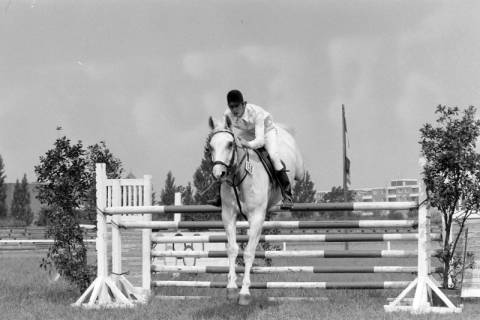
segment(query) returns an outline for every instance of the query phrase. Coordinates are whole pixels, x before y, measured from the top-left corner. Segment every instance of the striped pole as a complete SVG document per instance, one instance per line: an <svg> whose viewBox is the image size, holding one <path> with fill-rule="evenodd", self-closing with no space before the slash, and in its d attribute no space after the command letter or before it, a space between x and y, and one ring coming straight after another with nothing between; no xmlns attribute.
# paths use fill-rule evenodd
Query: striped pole
<svg viewBox="0 0 480 320"><path fill-rule="evenodd" d="M320 301L324 302L330 300L326 297L302 297L282 296L262 297L259 299L264 300L270 302L320 302ZM218 297L212 296L200 296L196 295L182 296L167 296L157 295L153 297L158 300L177 301L195 300L214 299L218 299Z"/></svg>
<svg viewBox="0 0 480 320"><path fill-rule="evenodd" d="M255 258L269 258L292 257L306 257L329 258L371 258L394 257L416 257L417 253L416 250L358 250L354 251L336 250L294 250L290 251L257 251L255 254ZM225 251L170 251L152 250L152 257L186 257L209 258L224 258L228 257L227 252ZM243 251L240 250L238 254L243 256Z"/></svg>
<svg viewBox="0 0 480 320"><path fill-rule="evenodd" d="M412 274L417 273L417 266L375 266L347 267L343 266L335 267L313 266L281 266L277 267L252 267L251 272L258 274L285 273L407 273ZM151 268L152 272L172 272L198 274L226 274L230 271L228 266L176 266L152 265ZM238 273L244 273L244 267L236 267L235 272ZM440 267L431 271L435 272L439 272L443 269Z"/></svg>
<svg viewBox="0 0 480 320"><path fill-rule="evenodd" d="M412 233L410 234L337 234L317 235L309 234L301 235L264 235L260 236L260 242L342 242L346 241L351 242L369 242L392 241L401 241L418 240L418 234ZM226 243L228 240L226 235L199 235L197 236L152 236L152 243ZM236 238L237 242L249 242L249 235L237 235ZM434 237L440 239L440 235L438 234Z"/></svg>
<svg viewBox="0 0 480 320"><path fill-rule="evenodd" d="M417 202L352 202L348 203L295 203L289 211L353 211L376 210L406 210L419 208ZM110 207L104 208L104 213L113 215L120 214L135 214L150 213L154 214L175 213L188 213L192 214L207 213L220 213L222 208L208 205L183 205L179 206L171 205L161 206L148 206ZM274 206L268 211L273 212L281 212L280 206Z"/></svg>
<svg viewBox="0 0 480 320"><path fill-rule="evenodd" d="M365 228L405 228L409 227L416 228L419 223L415 220L355 220L351 221L266 221L263 225L263 229L270 229L274 228L283 229L342 229ZM162 230L173 229L224 229L223 221L137 221L121 222L119 226L125 228L135 228L158 229ZM247 221L239 221L236 225L238 229L246 229L250 226Z"/></svg>
<svg viewBox="0 0 480 320"><path fill-rule="evenodd" d="M385 281L383 282L253 282L249 285L251 289L269 289L290 288L301 289L305 288L318 289L390 289L405 288L411 281ZM197 281L177 281L160 280L156 281L152 281L152 287L187 287L220 288L226 288L228 282ZM241 286L240 282L237 286Z"/></svg>

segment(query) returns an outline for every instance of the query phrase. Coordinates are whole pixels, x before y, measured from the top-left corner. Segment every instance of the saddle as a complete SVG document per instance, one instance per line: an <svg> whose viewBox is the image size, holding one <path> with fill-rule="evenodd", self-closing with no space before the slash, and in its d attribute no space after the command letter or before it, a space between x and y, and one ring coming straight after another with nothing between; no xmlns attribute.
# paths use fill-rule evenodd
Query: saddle
<svg viewBox="0 0 480 320"><path fill-rule="evenodd" d="M257 149L252 150L256 153L264 167L269 177L269 179L275 188L281 185L280 182L277 177L273 163L265 147L261 147Z"/></svg>

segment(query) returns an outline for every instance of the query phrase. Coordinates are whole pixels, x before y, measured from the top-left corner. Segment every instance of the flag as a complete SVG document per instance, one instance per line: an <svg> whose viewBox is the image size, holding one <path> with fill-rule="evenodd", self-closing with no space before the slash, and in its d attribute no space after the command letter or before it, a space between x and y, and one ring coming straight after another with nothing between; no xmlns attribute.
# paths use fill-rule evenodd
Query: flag
<svg viewBox="0 0 480 320"><path fill-rule="evenodd" d="M344 172L346 179L347 184L350 185L351 185L350 176L350 161L348 157L346 155L345 158L345 165Z"/></svg>
<svg viewBox="0 0 480 320"><path fill-rule="evenodd" d="M343 131L343 144L344 164L343 172L344 176L344 188L347 189L347 185L351 185L350 174L350 160L347 155L347 128L344 105L342 105L342 111Z"/></svg>

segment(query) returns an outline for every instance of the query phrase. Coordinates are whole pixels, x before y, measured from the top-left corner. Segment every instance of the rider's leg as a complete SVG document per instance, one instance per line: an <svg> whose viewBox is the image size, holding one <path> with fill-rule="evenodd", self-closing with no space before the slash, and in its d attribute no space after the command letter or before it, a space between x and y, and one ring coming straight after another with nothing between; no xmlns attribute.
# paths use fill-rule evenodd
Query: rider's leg
<svg viewBox="0 0 480 320"><path fill-rule="evenodd" d="M265 147L272 160L274 168L277 172L278 171L285 169L281 161L278 150L277 134L277 130L278 129L274 128L265 133Z"/></svg>
<svg viewBox="0 0 480 320"><path fill-rule="evenodd" d="M290 181L288 177L286 169L280 159L278 151L277 136L277 132L276 128L268 131L265 135L265 147L271 158L279 181L281 185L283 197L282 209L283 208L287 209L292 207L292 194Z"/></svg>

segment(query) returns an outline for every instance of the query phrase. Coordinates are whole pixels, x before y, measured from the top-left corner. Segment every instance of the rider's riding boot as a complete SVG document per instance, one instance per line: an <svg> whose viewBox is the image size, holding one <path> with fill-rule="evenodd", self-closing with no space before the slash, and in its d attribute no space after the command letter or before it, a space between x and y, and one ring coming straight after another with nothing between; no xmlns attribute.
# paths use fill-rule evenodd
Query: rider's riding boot
<svg viewBox="0 0 480 320"><path fill-rule="evenodd" d="M290 181L286 172L286 171L285 167L284 169L276 171L278 179L281 185L283 197L283 201L281 205L281 209L283 210L287 210L292 208L293 207L292 196L291 186Z"/></svg>

